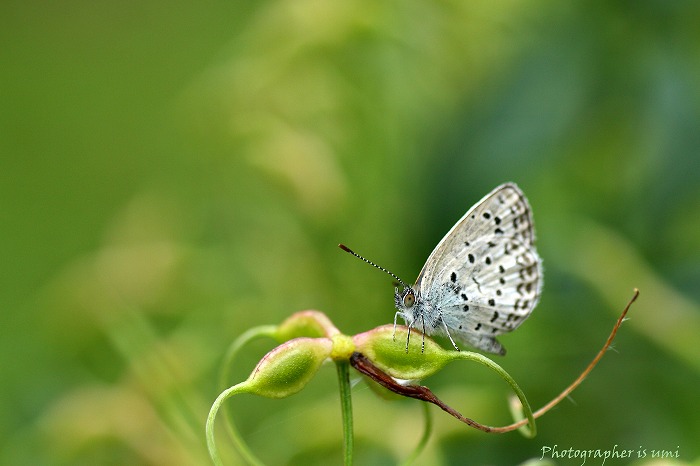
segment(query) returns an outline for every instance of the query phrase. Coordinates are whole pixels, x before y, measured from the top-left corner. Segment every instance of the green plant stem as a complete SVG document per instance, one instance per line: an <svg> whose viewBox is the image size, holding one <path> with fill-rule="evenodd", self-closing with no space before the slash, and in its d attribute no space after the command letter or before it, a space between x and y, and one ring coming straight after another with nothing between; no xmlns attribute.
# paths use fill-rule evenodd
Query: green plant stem
<svg viewBox="0 0 700 466"><path fill-rule="evenodd" d="M349 362L344 360L336 361L336 365L338 378L343 425L344 449L344 466L351 466L353 461L353 445L354 441L353 428L352 405L350 385L349 374Z"/></svg>
<svg viewBox="0 0 700 466"><path fill-rule="evenodd" d="M536 426L534 417L530 406L522 390L511 376L499 365L490 359L480 354L471 352L461 352L455 354L457 358L474 361L479 363L493 370L501 376L511 387L520 401L529 427L529 431L522 431L525 436L531 438L536 435ZM495 433L501 433L511 431L517 427L511 426L506 427L489 427L489 431Z"/></svg>
<svg viewBox="0 0 700 466"><path fill-rule="evenodd" d="M243 382L227 389L219 395L211 407L206 423L206 433L207 445L210 456L216 466L224 466L215 443L214 424L217 413L223 402L233 395L246 392L248 388L246 382ZM262 466L262 462L255 456L242 439L237 431L231 423L229 432L240 454L248 464L255 466Z"/></svg>
<svg viewBox="0 0 700 466"><path fill-rule="evenodd" d="M240 335L230 346L224 358L219 375L219 384L222 390L228 386L228 381L230 374L230 369L233 365L233 361L241 348L249 342L258 338L267 337L273 338L277 327L270 325L252 328ZM228 410L223 408L223 415L228 433L242 457L251 465L262 465L262 463L252 452L243 441ZM222 464L214 443L213 432L213 420L222 402L234 393L235 386L223 391L212 407L210 413L211 420L207 419L207 439L210 455L217 466ZM212 433L211 438L208 434L211 427Z"/></svg>
<svg viewBox="0 0 700 466"><path fill-rule="evenodd" d="M400 466L408 466L413 463L418 456L423 452L432 432L432 416L430 410L430 405L427 403L421 403L423 410L425 423L424 430L419 442L409 456L404 461Z"/></svg>
<svg viewBox="0 0 700 466"><path fill-rule="evenodd" d="M274 339L275 333L277 326L269 325L252 328L240 335L229 347L224 358L219 375L219 387L223 390L224 388L229 386L228 381L231 367L233 366L233 360L241 348L249 342L258 338L267 337Z"/></svg>

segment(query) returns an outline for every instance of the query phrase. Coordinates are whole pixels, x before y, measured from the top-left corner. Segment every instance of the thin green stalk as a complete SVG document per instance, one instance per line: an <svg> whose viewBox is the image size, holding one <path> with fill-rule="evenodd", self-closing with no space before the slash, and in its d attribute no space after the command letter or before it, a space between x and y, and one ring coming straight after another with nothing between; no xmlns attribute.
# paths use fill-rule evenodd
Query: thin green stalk
<svg viewBox="0 0 700 466"><path fill-rule="evenodd" d="M469 360L477 362L493 370L501 376L511 387L519 399L523 409L524 414L528 421L529 431L523 431L524 435L531 438L536 435L536 426L534 417L530 406L522 390L511 376L499 365L490 359L480 354L471 352L454 353L457 358ZM515 429L514 425L505 427L489 427L489 431L495 433L507 432Z"/></svg>
<svg viewBox="0 0 700 466"><path fill-rule="evenodd" d="M246 382L231 387L224 391L217 397L210 410L206 423L206 432L207 446L211 457L216 466L224 466L215 443L214 424L217 413L223 402L233 395L246 392L248 388ZM231 422L229 432L240 454L248 464L255 466L262 466L262 462L255 456L242 439Z"/></svg>
<svg viewBox="0 0 700 466"><path fill-rule="evenodd" d="M228 379L229 379L230 369L233 365L233 360L241 348L249 342L255 339L265 337L274 338L277 327L278 326L268 325L251 328L235 339L233 343L229 347L224 358L219 375L219 385L221 390L229 386Z"/></svg>
<svg viewBox="0 0 700 466"><path fill-rule="evenodd" d="M230 346L224 358L221 368L219 378L219 384L222 389L227 386L233 361L241 348L249 342L257 338L266 337L274 338L274 333L277 327L270 325L268 326L261 326L250 329L239 336ZM237 429L228 409L224 409L223 414L227 431L236 446L238 451L248 464L257 466L263 464L253 453L242 440L240 433ZM222 402L231 395L235 393L231 391L236 387L231 387L223 392L216 401L210 412L211 421L207 420L207 432L209 431L211 422L211 428L213 431L213 420ZM207 440L210 453L215 463L220 466L221 462L213 442L213 433L211 438L207 434Z"/></svg>
<svg viewBox="0 0 700 466"><path fill-rule="evenodd" d="M349 374L349 362L345 360L338 360L336 364L339 386L343 426L344 448L344 466L352 466L353 460L353 445L354 441L353 428L352 405L350 385Z"/></svg>
<svg viewBox="0 0 700 466"><path fill-rule="evenodd" d="M401 465L402 466L408 466L413 463L418 456L422 453L426 446L432 432L432 416L430 410L430 405L427 403L421 403L423 410L424 418L425 422L423 434L419 442L411 453Z"/></svg>

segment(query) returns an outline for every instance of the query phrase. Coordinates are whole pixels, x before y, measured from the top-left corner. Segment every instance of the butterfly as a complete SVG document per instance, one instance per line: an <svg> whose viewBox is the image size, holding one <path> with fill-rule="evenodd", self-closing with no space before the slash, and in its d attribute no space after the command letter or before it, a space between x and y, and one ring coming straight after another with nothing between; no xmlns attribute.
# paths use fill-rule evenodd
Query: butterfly
<svg viewBox="0 0 700 466"><path fill-rule="evenodd" d="M534 227L530 205L522 191L513 183L506 183L497 187L472 207L448 232L431 253L418 276L414 286L410 286L390 271L366 259L340 243L339 247L396 278L394 330L398 317L402 317L408 327L406 346L408 352L411 329L420 329L423 334L446 336L458 352L457 342L464 343L482 351L504 355L506 350L495 337L513 331L525 321L538 303L542 291L543 275L542 262L536 250Z"/></svg>

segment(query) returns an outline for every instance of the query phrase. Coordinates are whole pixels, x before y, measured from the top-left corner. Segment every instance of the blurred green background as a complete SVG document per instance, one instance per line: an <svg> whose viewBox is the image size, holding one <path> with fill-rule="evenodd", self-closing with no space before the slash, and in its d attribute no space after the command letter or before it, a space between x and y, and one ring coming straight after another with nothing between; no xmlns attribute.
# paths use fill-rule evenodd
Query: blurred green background
<svg viewBox="0 0 700 466"><path fill-rule="evenodd" d="M574 379L598 350L635 287L642 293L608 355L569 400L539 421L539 436L529 441L514 433L496 436L472 430L434 408L435 432L418 465L517 464L540 457L542 446L582 449L678 450L680 464L698 464L700 360L700 4L696 2L408 1L404 2L284 0L257 2L73 2L4 1L0 10L0 463L10 465L208 465L203 421L218 391L216 376L228 343L251 326L277 323L299 309L321 309L345 333L354 334L393 320L392 280L336 248L340 241L412 282L433 247L470 206L501 182L516 181L530 198L546 273L543 300L526 324L501 340L510 352L498 361L517 379L535 408L541 406ZM329 365L300 393L283 401L240 397L229 404L245 438L268 464L341 464L341 428L334 369ZM383 401L360 382L354 389L357 464L394 464L407 455L422 432L421 408L415 400ZM461 363L423 382L465 415L493 426L509 423L505 383L484 369ZM273 342L251 345L232 372L242 381ZM229 465L240 461L221 436Z"/></svg>

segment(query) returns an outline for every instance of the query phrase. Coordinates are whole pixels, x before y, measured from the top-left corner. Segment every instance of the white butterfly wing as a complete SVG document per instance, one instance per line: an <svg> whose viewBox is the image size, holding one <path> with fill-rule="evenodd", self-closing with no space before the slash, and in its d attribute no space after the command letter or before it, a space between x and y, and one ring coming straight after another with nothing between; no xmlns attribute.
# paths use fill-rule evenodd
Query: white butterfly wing
<svg viewBox="0 0 700 466"><path fill-rule="evenodd" d="M528 317L538 302L542 285L542 270L541 261L534 247L534 229L529 204L520 189L514 184L505 184L496 188L466 213L439 243L428 259L416 282L416 288L425 301L433 304L433 309L440 314L452 337L483 350L503 354L504 350L494 337L515 329Z"/></svg>
<svg viewBox="0 0 700 466"><path fill-rule="evenodd" d="M508 237L519 241L529 248L534 244L534 230L529 203L520 189L514 183L507 183L497 187L472 207L448 232L434 249L427 260L416 281L416 288L426 288L430 286L436 274L441 273L449 259L456 258L465 253L465 246L469 244L471 240L490 235Z"/></svg>

